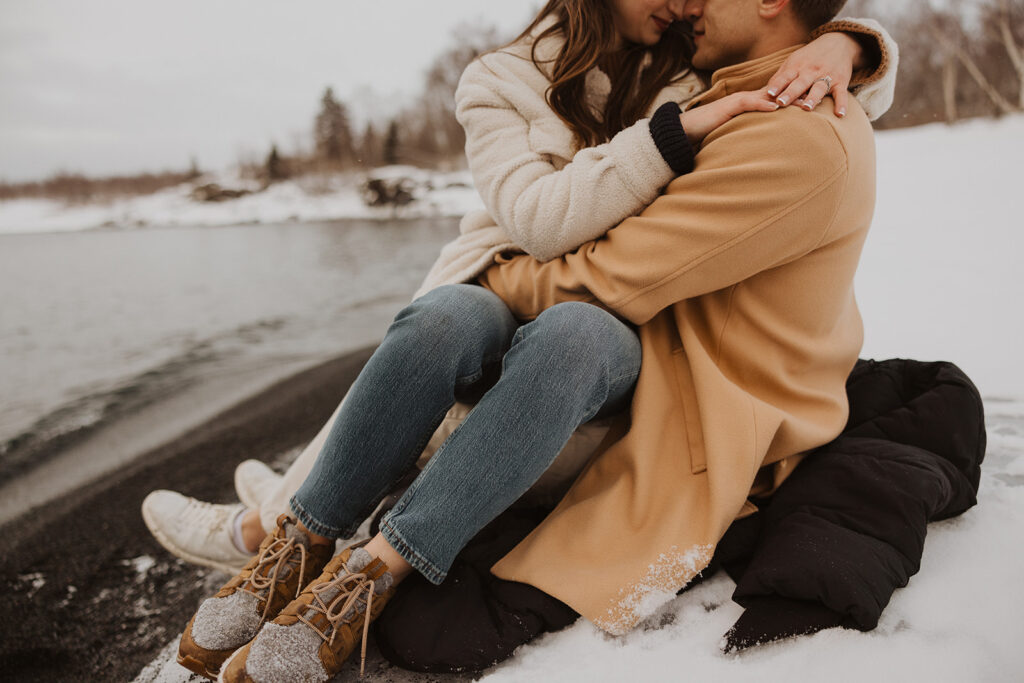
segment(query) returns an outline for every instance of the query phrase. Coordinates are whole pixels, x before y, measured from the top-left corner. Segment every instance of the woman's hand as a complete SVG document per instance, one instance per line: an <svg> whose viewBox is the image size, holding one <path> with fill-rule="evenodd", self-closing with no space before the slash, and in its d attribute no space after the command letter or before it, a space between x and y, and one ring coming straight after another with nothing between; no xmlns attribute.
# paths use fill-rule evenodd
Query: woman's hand
<svg viewBox="0 0 1024 683"><path fill-rule="evenodd" d="M696 148L708 134L737 115L748 112L769 112L777 110L779 106L765 89L757 91L745 91L732 94L708 104L701 105L680 114L681 123L692 145Z"/></svg>
<svg viewBox="0 0 1024 683"><path fill-rule="evenodd" d="M839 117L845 116L849 94L848 87L855 67L860 67L864 56L862 47L853 37L841 32L831 32L823 35L793 53L768 83L768 92L782 107L795 102L808 111L813 110L825 96L831 93L834 100L834 112ZM830 77L830 82L824 79Z"/></svg>

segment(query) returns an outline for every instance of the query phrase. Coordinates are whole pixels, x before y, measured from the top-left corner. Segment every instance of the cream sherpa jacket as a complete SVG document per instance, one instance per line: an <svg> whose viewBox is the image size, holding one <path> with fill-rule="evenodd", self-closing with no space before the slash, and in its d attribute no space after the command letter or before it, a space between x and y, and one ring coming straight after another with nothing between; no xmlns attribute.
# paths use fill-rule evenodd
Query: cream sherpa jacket
<svg viewBox="0 0 1024 683"><path fill-rule="evenodd" d="M533 64L530 53L537 36L554 21L545 21L526 39L473 61L464 72L456 93L456 114L467 135L466 151L470 170L486 209L469 213L461 220L459 237L446 245L415 296L419 296L440 285L469 282L494 262L494 256L502 252L524 252L546 262L598 237L651 203L675 176L659 152L649 131L649 119L644 118L601 145L580 150L571 131L546 102L549 75ZM853 19L830 23L818 31L837 30L861 32L875 37L881 45L882 61L875 73L856 76L854 94L872 121L880 116L891 106L896 79L897 49L890 36L878 23L867 19ZM681 76L658 94L648 111L648 117L663 104L672 100L684 105L704 90L704 85L692 71ZM612 88L608 77L596 68L587 75L586 95L589 106L600 113ZM554 58L561 46L561 38L547 37L537 44L536 55L542 66Z"/></svg>

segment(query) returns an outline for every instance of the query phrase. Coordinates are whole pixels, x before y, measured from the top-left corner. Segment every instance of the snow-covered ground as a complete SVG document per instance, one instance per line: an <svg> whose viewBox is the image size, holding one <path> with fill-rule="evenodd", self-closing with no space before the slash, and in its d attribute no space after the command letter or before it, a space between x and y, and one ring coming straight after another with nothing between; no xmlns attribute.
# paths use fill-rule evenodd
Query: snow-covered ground
<svg viewBox="0 0 1024 683"><path fill-rule="evenodd" d="M1024 115L997 121L976 121L953 127L937 125L878 134L878 205L856 284L866 330L864 357L955 361L972 377L985 399L989 442L977 506L960 517L930 526L920 573L894 595L876 630L866 633L837 629L758 648L740 655L722 655L718 642L742 611L730 598L735 585L722 574L671 602L633 633L621 638L609 638L584 622L521 649L514 658L484 678L488 681L604 681L637 679L715 681L1024 681L1024 360L1024 308L1024 185L1020 168L1024 153Z"/></svg>
<svg viewBox="0 0 1024 683"><path fill-rule="evenodd" d="M957 362L975 381L986 400L989 437L978 506L960 517L930 527L920 574L895 594L877 629L868 633L832 630L727 656L719 650L720 638L741 612L730 600L733 584L721 575L668 604L630 635L612 639L584 622L530 644L484 678L490 681L603 681L633 679L724 681L1020 681L1024 666L1024 364L1018 355L1024 338L1021 308L1024 280L1021 274L1024 201L1019 165L1024 156L1024 116L998 121L978 121L951 128L939 125L879 134L879 197L874 228L866 246L857 286L867 334L863 356L881 358L898 356ZM173 662L150 670L144 680L183 680ZM395 680L394 671L372 680Z"/></svg>
<svg viewBox="0 0 1024 683"><path fill-rule="evenodd" d="M407 178L414 187L414 202L396 209L371 207L362 200L359 189L366 177L364 173L341 176L311 176L276 183L259 192L257 184L240 180L229 173L204 177L194 183L187 183L148 195L101 202L70 205L47 199L25 199L0 201L0 234L43 232L60 232L110 227L119 228L140 228L148 226L213 226L300 221L318 221L342 218L380 218L438 216L460 216L482 206L468 172L431 172L411 167L395 166L373 171L374 178ZM207 183L215 183L225 188L248 190L253 192L237 199L216 202L198 201L192 198L193 188Z"/></svg>
<svg viewBox="0 0 1024 683"><path fill-rule="evenodd" d="M988 401L987 405L988 447L977 506L958 518L930 525L920 572L905 589L897 590L875 630L867 633L837 629L754 648L738 655L725 655L720 651L721 639L743 610L729 598L736 585L722 573L670 602L630 634L622 637L609 637L582 620L564 631L547 635L520 649L514 657L481 678L491 683L547 681L588 683L637 679L679 681L788 683L793 682L885 683L890 682L968 683L1021 681L1024 670L1024 586L1024 548L1024 401ZM202 680L175 664L176 639L138 677L135 683L180 683ZM367 683L461 682L462 676L424 676L392 668L373 652L367 664ZM359 663L354 662L334 680L355 680Z"/></svg>
<svg viewBox="0 0 1024 683"><path fill-rule="evenodd" d="M548 680L585 682L642 679L710 681L843 681L856 682L921 681L959 683L987 681L1021 681L1024 674L1024 623L1020 617L1024 602L1024 549L1024 402L988 404L989 446L984 467L978 506L960 517L930 526L920 573L894 595L875 630L867 633L838 629L758 647L738 655L722 654L719 641L743 610L729 599L736 585L722 573L671 602L636 631L619 639L606 636L582 621L560 633L551 634L521 649L516 656L483 679L492 682Z"/></svg>

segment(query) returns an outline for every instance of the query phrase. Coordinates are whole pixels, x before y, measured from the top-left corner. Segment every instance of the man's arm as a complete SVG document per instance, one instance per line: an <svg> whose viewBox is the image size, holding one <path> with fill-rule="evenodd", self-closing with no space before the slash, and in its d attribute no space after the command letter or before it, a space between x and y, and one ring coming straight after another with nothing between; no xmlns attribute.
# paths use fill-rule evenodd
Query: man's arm
<svg viewBox="0 0 1024 683"><path fill-rule="evenodd" d="M570 254L543 264L528 256L515 257L488 269L479 281L500 296L519 319L530 320L555 303L571 300L596 301L635 324L642 324L673 303L732 285L764 270L784 264L814 249L825 239L837 209L847 175L846 154L830 124L821 117L793 110L767 114L746 114L719 128L706 139L693 173L676 179L650 207Z"/></svg>

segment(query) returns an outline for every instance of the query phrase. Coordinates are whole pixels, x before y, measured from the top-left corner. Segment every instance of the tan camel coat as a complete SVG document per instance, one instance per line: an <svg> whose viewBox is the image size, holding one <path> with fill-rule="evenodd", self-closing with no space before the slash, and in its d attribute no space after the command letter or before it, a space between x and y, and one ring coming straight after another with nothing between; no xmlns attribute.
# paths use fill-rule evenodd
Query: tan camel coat
<svg viewBox="0 0 1024 683"><path fill-rule="evenodd" d="M517 316L528 321L555 303L568 300L593 301L639 326L644 358L629 418L608 434L602 451L585 469L558 507L537 529L492 569L498 577L530 584L564 601L605 631L627 632L703 569L728 525L743 512L749 495L774 489L791 471L803 453L836 437L848 417L844 384L862 345L862 325L854 297L853 278L874 207L875 174L872 130L863 110L852 101L846 119L835 118L827 105L810 114L791 108L774 113L741 115L708 136L696 158L696 171L673 181L649 208L566 256L543 264L528 256L502 256L480 281L502 297ZM718 71L700 102L710 102L731 92L762 88L793 49Z"/></svg>
<svg viewBox="0 0 1024 683"><path fill-rule="evenodd" d="M523 57L530 40L512 49L489 56L487 70L475 65L464 74L458 97L459 115L467 130L469 160L482 196L489 197L496 217L509 224L526 250L547 258L546 249L565 250L587 241L651 202L671 175L652 144L645 119L621 134L617 142L580 152L565 125L541 102L549 81ZM486 210L468 215L462 222L459 238L446 246L418 293L442 284L470 281L491 264L496 254L519 249ZM854 94L871 117L881 116L891 103L896 71L896 48L886 32L873 21L862 19L831 23L820 29L868 33L879 40L883 61L873 74L861 74ZM604 420L583 425L531 493L540 501L557 501L609 430L609 421ZM265 528L272 528L278 515L288 510L288 500L309 473L336 417L336 413L295 462L259 511ZM449 413L423 454L427 459L464 418L471 406L458 403ZM698 83L686 77L662 92L653 106L669 100L688 100ZM599 109L610 87L606 76L596 72L588 80L588 100ZM684 185L696 201L710 196L701 185L709 176L700 174ZM541 59L557 50L559 43L538 47ZM571 209L564 201L567 192L575 197ZM657 424L653 437L661 433L662 426ZM588 211L579 213L578 206L588 206ZM645 173L632 175L637 167ZM588 219L580 223L578 214Z"/></svg>

